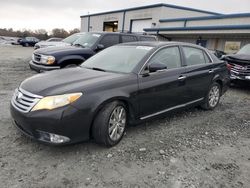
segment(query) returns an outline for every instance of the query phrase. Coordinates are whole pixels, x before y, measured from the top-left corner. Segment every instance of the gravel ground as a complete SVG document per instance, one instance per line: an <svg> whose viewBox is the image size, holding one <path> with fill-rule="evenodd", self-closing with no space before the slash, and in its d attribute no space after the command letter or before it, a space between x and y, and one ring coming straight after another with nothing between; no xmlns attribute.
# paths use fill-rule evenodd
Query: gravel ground
<svg viewBox="0 0 250 188"><path fill-rule="evenodd" d="M0 141L0 187L16 187L20 188L33 187L126 187L134 188L145 187L163 187L176 188L189 187L193 188L206 187L233 187L237 188L244 187L250 187L250 88L247 84L231 87L229 91L223 96L219 105L214 111L204 111L198 108L194 108L181 112L173 114L136 126L128 128L126 134L120 144L112 148L105 148L90 142L61 147L52 147L37 143L21 135L13 125L9 111L9 103L13 91L21 81L35 73L29 69L28 64L33 49L16 46L0 46Z"/></svg>

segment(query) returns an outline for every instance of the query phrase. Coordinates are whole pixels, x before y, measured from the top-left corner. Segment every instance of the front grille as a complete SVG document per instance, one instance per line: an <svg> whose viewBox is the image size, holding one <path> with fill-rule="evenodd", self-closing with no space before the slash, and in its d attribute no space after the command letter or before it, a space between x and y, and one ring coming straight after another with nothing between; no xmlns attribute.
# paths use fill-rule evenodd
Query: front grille
<svg viewBox="0 0 250 188"><path fill-rule="evenodd" d="M231 63L229 64L233 67L231 67L231 72L241 75L250 75L250 65L242 65Z"/></svg>
<svg viewBox="0 0 250 188"><path fill-rule="evenodd" d="M33 56L33 58L32 58L34 62L39 63L40 63L41 57L41 55L37 54L34 53Z"/></svg>
<svg viewBox="0 0 250 188"><path fill-rule="evenodd" d="M36 95L26 91L20 88L18 89L16 89L12 98L11 102L14 108L15 108L20 111L25 113L29 112L40 99L44 97L37 95Z"/></svg>

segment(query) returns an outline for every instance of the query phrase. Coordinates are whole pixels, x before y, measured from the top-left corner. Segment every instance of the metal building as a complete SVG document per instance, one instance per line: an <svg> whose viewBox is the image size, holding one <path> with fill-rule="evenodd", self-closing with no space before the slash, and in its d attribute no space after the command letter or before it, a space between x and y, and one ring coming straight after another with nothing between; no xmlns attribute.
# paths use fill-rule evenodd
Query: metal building
<svg viewBox="0 0 250 188"><path fill-rule="evenodd" d="M223 14L207 11L184 7L166 4L153 4L155 5L144 6L120 10L106 12L86 15L81 16L81 31L88 32L94 31L123 32L135 32L140 33L144 32L156 35L162 40L182 41L187 42L196 43L208 48L222 50L231 53L237 51L242 46L250 42L250 13L238 14Z"/></svg>

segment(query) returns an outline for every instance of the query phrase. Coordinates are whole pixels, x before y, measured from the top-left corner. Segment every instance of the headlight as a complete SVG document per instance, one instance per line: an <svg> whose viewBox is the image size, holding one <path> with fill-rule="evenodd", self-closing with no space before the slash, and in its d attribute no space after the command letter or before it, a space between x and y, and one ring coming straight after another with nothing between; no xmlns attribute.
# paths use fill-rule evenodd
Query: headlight
<svg viewBox="0 0 250 188"><path fill-rule="evenodd" d="M54 63L55 61L55 57L51 56L49 56L41 55L40 63L44 64L48 64L49 65Z"/></svg>
<svg viewBox="0 0 250 188"><path fill-rule="evenodd" d="M45 109L50 110L64 106L72 103L79 99L82 95L82 93L73 93L71 94L67 94L54 96L50 96L42 98L33 108L31 111L35 111Z"/></svg>

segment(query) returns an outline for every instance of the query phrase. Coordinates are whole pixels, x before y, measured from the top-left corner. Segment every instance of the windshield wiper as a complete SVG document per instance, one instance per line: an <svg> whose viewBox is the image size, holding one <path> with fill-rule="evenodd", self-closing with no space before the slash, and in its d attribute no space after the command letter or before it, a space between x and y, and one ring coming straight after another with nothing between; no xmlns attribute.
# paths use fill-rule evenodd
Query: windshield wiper
<svg viewBox="0 0 250 188"><path fill-rule="evenodd" d="M82 65L80 66L87 69L92 69L93 70L106 72L106 70L100 68L94 67L89 67Z"/></svg>
<svg viewBox="0 0 250 188"><path fill-rule="evenodd" d="M85 48L85 46L81 44L77 43L73 45L75 46L79 46L83 48Z"/></svg>
<svg viewBox="0 0 250 188"><path fill-rule="evenodd" d="M94 70L106 72L106 70L100 68L94 67L90 68L93 70Z"/></svg>

